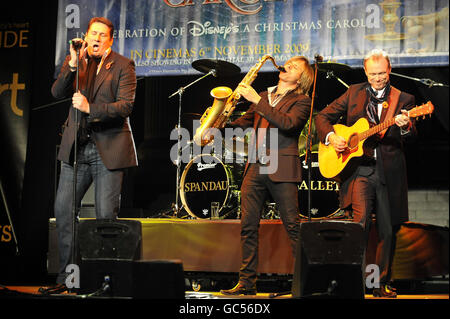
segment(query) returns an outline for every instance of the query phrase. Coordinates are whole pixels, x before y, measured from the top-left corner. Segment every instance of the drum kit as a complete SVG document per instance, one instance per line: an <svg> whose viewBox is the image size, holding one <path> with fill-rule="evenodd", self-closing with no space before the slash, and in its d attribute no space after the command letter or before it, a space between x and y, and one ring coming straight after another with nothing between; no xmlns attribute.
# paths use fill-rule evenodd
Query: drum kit
<svg viewBox="0 0 450 319"><path fill-rule="evenodd" d="M213 219L240 218L240 189L247 157L250 136L236 137L230 139L224 139L220 150L211 149L207 154L193 155L191 152L190 161L182 167L181 161L177 159L177 194L175 207L177 216L183 208L188 214L187 218L202 219ZM311 159L311 181L307 182L308 168L304 160L306 151L306 143L309 121L300 134L298 143L299 155L302 165L302 173L304 181L298 186L299 212L300 218L307 218L308 202L308 187L312 194L310 200L311 218L316 219L344 218L344 214L339 208L338 194L339 186L336 182L325 178L319 173L317 148L319 142L317 139L314 124L311 129L313 135ZM240 73L240 68L229 62L221 60L203 59L192 62L192 67L205 74L202 78L209 75L220 76L231 76ZM348 88L348 86L333 73L351 70L348 65L329 62L319 62L318 71L326 72L328 77L334 77ZM276 219L280 217L275 203L270 198L265 204L261 214L263 219ZM196 113L186 113L182 115L180 106L179 119L179 128L181 118L193 120L200 119L201 115ZM244 114L245 110L236 108L229 121L231 121ZM181 106L181 96L185 86L170 96L180 93L180 104ZM182 205L177 204L179 195ZM179 144L179 150L183 147Z"/></svg>

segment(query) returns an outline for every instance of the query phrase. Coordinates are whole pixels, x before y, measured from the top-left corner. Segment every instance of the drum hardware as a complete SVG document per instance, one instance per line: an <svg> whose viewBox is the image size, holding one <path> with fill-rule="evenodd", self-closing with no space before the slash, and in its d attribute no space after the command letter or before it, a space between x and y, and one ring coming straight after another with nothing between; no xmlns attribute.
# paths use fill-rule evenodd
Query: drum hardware
<svg viewBox="0 0 450 319"><path fill-rule="evenodd" d="M240 205L240 194L241 194L240 190L232 190L231 193L232 198L236 199L229 202L229 203L225 205L222 209L226 208L228 209L226 213L223 213L222 218L223 219L224 219L228 218L234 214L236 214L235 220L236 219L240 219L241 214ZM236 203L238 204L236 205L232 205L231 202ZM232 186L235 187L237 186Z"/></svg>
<svg viewBox="0 0 450 319"><path fill-rule="evenodd" d="M239 74L242 70L237 66L229 62L223 60L213 59L201 59L192 62L192 67L198 71L208 74L213 71L215 77L224 77L233 76Z"/></svg>
<svg viewBox="0 0 450 319"><path fill-rule="evenodd" d="M341 218L340 209L336 209L339 205L339 198L338 193L339 189L339 185L336 181L327 179L322 176L319 170L318 163L318 152L312 152L310 158L311 156L310 171L307 164L305 163L305 155L300 156L303 176L310 175L309 184L305 178L298 187L299 214L301 218L309 218L308 213L308 208L310 211L311 219ZM307 206L307 199L310 195L310 202Z"/></svg>
<svg viewBox="0 0 450 319"><path fill-rule="evenodd" d="M240 136L234 136L231 138L225 138L223 139L224 149L229 151L235 154L240 157L247 157L248 155L248 137L247 135L242 137Z"/></svg>
<svg viewBox="0 0 450 319"><path fill-rule="evenodd" d="M198 218L211 218L211 203L218 203L218 205L213 204L214 210L218 210L218 218L224 218L229 216L235 212L239 213L238 202L240 198L240 193L229 168L216 156L208 154L202 154L194 157L186 166L181 177L180 184L180 194L184 209L193 217Z"/></svg>
<svg viewBox="0 0 450 319"><path fill-rule="evenodd" d="M179 131L181 126L182 95L187 88L207 77L211 75L215 77L220 76L226 76L240 73L240 68L233 64L225 61L217 60L204 60L193 61L192 66L197 70L206 74L185 86L180 88L168 97L169 99L177 95L179 96L178 109L178 123L176 127L178 131L177 148L177 157L176 164L177 168L176 179L176 189L175 202L172 207L175 218L179 215L181 208L179 205L180 189L180 182L181 162L180 158L181 152L181 135Z"/></svg>
<svg viewBox="0 0 450 319"><path fill-rule="evenodd" d="M351 70L351 67L345 64L338 63L332 62L319 62L318 65L318 70L322 72L326 72L326 77L327 79L334 78L342 84L347 88L349 88L349 85L347 84L341 79L335 75L335 72L340 73L346 72Z"/></svg>
<svg viewBox="0 0 450 319"><path fill-rule="evenodd" d="M301 132L298 141L298 145L299 155L300 157L305 155L306 151L307 139L309 123L309 119L305 125L305 126ZM313 120L312 122L311 132L312 136L312 143L311 150L312 152L316 152L318 151L319 141L316 130L315 123ZM314 118L317 113L315 112L314 111L313 118Z"/></svg>
<svg viewBox="0 0 450 319"><path fill-rule="evenodd" d="M352 68L349 66L345 64L332 62L328 61L329 62L319 62L317 63L318 67L318 71L324 72L333 71L342 73L345 72L350 71Z"/></svg>
<svg viewBox="0 0 450 319"><path fill-rule="evenodd" d="M263 208L262 215L261 219L280 219L279 211L278 211L276 206L277 206L275 202L266 201Z"/></svg>
<svg viewBox="0 0 450 319"><path fill-rule="evenodd" d="M239 219L241 215L240 184L245 163L240 167L235 164L224 164L222 160L213 154L202 154L195 157L185 166L181 180L181 199L183 211L189 214L184 218L193 219L211 219L211 203L219 203L218 219L233 218ZM318 167L318 153L314 151L311 155L311 182L309 187L312 191L311 212L311 219L315 220L322 219L329 219L346 218L344 212L338 208L339 204L338 195L339 185L334 181L325 179L320 173ZM308 184L305 179L298 187L299 215L301 219L307 218L307 200ZM269 198L264 204L261 214L261 219L280 219L279 211L273 199ZM303 175L307 175L308 167L302 155L301 159Z"/></svg>
<svg viewBox="0 0 450 319"><path fill-rule="evenodd" d="M347 88L349 88L349 85L345 83L342 79L336 76L332 70L328 71L327 72L326 78L328 79L333 78L334 78L342 84Z"/></svg>

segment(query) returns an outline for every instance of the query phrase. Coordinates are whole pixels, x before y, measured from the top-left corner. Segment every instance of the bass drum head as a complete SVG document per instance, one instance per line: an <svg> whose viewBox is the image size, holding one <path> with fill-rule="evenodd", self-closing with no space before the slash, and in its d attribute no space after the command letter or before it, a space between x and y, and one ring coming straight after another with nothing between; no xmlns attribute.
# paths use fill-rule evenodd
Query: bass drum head
<svg viewBox="0 0 450 319"><path fill-rule="evenodd" d="M180 182L180 197L185 209L192 217L199 218L212 218L211 213L212 207L217 207L219 214L219 218L224 218L224 215L229 211L227 206L231 193L232 180L231 175L228 170L218 158L212 155L202 154L193 158L184 169Z"/></svg>
<svg viewBox="0 0 450 319"><path fill-rule="evenodd" d="M319 170L318 157L318 152L311 152L311 180L310 184L311 192L311 218L315 219L326 218L335 218L341 215L339 207L339 184L335 181L326 178L322 176ZM300 156L302 168L302 181L298 188L300 216L303 218L308 218L308 167L305 161L305 155Z"/></svg>

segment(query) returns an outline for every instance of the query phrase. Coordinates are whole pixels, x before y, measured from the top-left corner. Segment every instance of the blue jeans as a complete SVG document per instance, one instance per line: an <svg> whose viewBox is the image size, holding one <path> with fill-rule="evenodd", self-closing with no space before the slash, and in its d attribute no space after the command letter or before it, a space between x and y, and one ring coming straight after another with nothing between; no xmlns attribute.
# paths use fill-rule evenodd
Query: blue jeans
<svg viewBox="0 0 450 319"><path fill-rule="evenodd" d="M78 159L76 195L77 208L80 207L81 201L93 181L95 188L95 204L96 218L101 219L113 219L117 217L119 212L122 183L124 172L123 170L108 170L103 163L94 142L90 142L78 149ZM73 218L72 214L73 192L73 177L74 171L73 166L63 162L59 179L58 189L54 205L54 209L58 239L59 263L59 274L57 279L57 283L64 283L66 277L65 268L71 262L72 242L72 224Z"/></svg>

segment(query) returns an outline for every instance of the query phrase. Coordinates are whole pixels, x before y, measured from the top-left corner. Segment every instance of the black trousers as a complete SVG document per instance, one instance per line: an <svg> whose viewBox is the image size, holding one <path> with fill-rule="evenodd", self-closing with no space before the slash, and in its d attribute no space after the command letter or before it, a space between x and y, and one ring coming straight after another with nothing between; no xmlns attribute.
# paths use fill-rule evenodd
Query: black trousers
<svg viewBox="0 0 450 319"><path fill-rule="evenodd" d="M299 232L298 195L297 184L288 182L275 182L271 181L268 174L259 174L260 164L256 163L249 166L241 187L241 247L242 261L239 276L239 281L247 287L255 286L256 282L258 262L258 235L261 212L266 199L267 199L269 192L276 204L280 213L280 217L291 241L292 254L295 255Z"/></svg>
<svg viewBox="0 0 450 319"><path fill-rule="evenodd" d="M380 284L387 284L391 279L391 269L396 243L396 232L399 227L394 228L392 225L390 211L388 193L386 185L381 181L375 165L369 165L365 166L360 166L352 189L352 203L351 212L353 215L353 220L363 225L367 234L367 239L371 221L371 213L375 211L377 232L380 241L377 246L376 253L376 263L379 267L380 275Z"/></svg>

